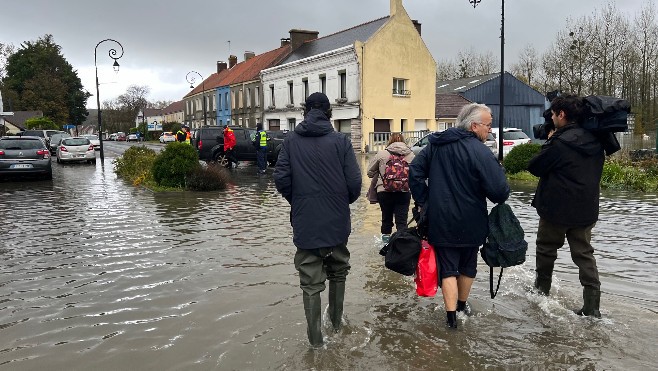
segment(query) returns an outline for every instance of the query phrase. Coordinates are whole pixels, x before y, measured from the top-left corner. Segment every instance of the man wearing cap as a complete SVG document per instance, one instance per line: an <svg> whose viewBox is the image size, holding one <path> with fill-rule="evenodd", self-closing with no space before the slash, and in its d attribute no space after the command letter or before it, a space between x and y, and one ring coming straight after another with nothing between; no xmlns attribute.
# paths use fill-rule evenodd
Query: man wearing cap
<svg viewBox="0 0 658 371"><path fill-rule="evenodd" d="M320 293L326 289L325 281L329 279L328 312L334 331L340 330L343 307L346 277L350 268L347 244L351 229L349 205L360 196L362 177L350 140L343 134L335 131L330 121L331 109L327 96L321 93L313 93L307 98L304 112L305 118L284 139L273 176L277 189L291 205L290 218L293 231L293 242L297 249L294 259L295 267L299 273L300 282L307 325L307 335L312 347L323 345L322 326L322 314Z"/></svg>

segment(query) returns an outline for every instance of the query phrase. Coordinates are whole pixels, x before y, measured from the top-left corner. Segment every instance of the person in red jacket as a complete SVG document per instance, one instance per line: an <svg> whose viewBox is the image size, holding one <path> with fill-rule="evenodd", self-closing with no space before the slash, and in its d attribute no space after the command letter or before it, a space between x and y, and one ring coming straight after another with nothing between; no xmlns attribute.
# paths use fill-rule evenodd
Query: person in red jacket
<svg viewBox="0 0 658 371"><path fill-rule="evenodd" d="M234 132L228 125L224 125L224 132L223 130L224 138L224 152L228 161L227 167L232 168L234 162L236 168L238 163L234 155L234 148L236 144L236 140Z"/></svg>

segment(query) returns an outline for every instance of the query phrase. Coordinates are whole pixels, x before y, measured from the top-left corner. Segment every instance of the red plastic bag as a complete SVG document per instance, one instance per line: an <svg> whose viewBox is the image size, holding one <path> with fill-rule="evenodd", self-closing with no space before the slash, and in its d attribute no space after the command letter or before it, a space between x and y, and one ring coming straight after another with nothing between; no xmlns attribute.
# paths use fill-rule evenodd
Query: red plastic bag
<svg viewBox="0 0 658 371"><path fill-rule="evenodd" d="M420 254L418 260L415 279L416 287L416 291L419 296L432 297L437 293L438 287L438 272L434 248L425 240L423 240Z"/></svg>

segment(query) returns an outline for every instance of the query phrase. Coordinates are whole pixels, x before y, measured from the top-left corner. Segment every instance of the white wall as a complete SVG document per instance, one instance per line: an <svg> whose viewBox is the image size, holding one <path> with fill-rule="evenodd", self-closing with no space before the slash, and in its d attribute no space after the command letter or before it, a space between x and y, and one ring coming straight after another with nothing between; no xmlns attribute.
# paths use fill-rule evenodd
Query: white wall
<svg viewBox="0 0 658 371"><path fill-rule="evenodd" d="M357 118L359 113L358 105L360 104L360 87L359 68L353 46L349 46L325 53L271 68L261 71L261 77L263 85L264 105L265 109L264 118L266 125L269 119L279 119L281 123L281 129L287 128L288 118L296 118L297 122L303 120L303 107L300 103L305 102L303 78L308 80L308 95L321 90L321 75L326 75L326 93L332 106L337 105L336 99L340 97L340 86L339 71L346 71L346 106L333 107L335 112L337 108L350 107L355 109L341 110L343 118ZM294 107L286 107L290 103L289 94L289 81L293 82L293 97ZM274 105L271 96L270 85L274 85ZM271 106L275 106L276 110L266 110ZM349 111L349 115L344 114Z"/></svg>

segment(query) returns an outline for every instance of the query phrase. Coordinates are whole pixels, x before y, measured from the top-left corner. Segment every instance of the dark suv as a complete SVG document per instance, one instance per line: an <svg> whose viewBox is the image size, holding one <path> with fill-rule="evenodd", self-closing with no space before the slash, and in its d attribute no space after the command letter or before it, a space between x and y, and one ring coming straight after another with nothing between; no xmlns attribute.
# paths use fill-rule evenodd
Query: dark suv
<svg viewBox="0 0 658 371"><path fill-rule="evenodd" d="M216 161L225 166L229 163L224 153L223 144L223 127L217 126L207 126L196 130L192 139L192 144L197 150L200 160L209 161ZM234 155L238 161L256 161L256 149L252 143L251 138L257 131L253 128L247 128L235 126L229 126L234 132L236 139L236 145L234 151ZM268 141L267 160L272 166L276 163L282 142L284 137L287 132L276 132L267 132L268 136Z"/></svg>

